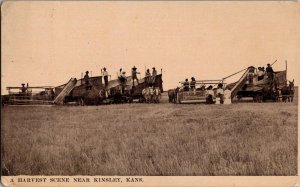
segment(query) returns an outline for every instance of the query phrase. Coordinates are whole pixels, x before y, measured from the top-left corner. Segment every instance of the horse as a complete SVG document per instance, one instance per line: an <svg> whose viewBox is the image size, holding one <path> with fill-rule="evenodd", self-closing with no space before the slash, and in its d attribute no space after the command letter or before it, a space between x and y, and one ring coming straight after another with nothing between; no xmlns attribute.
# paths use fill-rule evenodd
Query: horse
<svg viewBox="0 0 300 187"><path fill-rule="evenodd" d="M159 103L159 101L161 97L161 93L160 88L156 87L153 89L153 92L152 101L156 103Z"/></svg>
<svg viewBox="0 0 300 187"><path fill-rule="evenodd" d="M293 102L294 94L294 79L293 81L289 81L289 85L286 85L281 89L282 99L283 102Z"/></svg>
<svg viewBox="0 0 300 187"><path fill-rule="evenodd" d="M172 89L168 90L169 103L173 102L174 103L178 102L177 101L177 94L179 90L179 87L175 88L177 89Z"/></svg>
<svg viewBox="0 0 300 187"><path fill-rule="evenodd" d="M254 96L254 100L252 101L256 101L260 102L262 98L263 103L264 102L268 100L273 100L273 102L277 102L279 99L279 91L276 85L276 83L274 86L273 82L269 84L264 86L262 89L262 94L260 95L256 95Z"/></svg>
<svg viewBox="0 0 300 187"><path fill-rule="evenodd" d="M289 82L290 94L290 98L291 102L293 102L294 94L295 91L294 86L294 78L292 82L290 80Z"/></svg>
<svg viewBox="0 0 300 187"><path fill-rule="evenodd" d="M142 90L142 94L144 98L146 103L151 103L154 91L152 87L147 87L149 88L145 88Z"/></svg>

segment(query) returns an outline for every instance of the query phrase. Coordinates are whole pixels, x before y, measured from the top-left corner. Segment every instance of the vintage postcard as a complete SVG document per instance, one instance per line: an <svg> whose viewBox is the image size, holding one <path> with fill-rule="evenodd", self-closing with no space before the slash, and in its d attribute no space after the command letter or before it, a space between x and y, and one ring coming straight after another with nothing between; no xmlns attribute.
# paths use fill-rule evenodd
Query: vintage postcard
<svg viewBox="0 0 300 187"><path fill-rule="evenodd" d="M196 186L257 186L266 187L299 186L298 137L298 88L300 77L300 4L296 2L206 1L3 1L1 7L1 180L4 186Z"/></svg>

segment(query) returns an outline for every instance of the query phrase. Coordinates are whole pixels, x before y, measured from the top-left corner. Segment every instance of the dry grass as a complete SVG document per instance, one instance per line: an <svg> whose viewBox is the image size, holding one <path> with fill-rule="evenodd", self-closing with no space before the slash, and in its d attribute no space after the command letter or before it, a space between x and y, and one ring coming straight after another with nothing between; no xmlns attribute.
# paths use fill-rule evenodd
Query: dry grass
<svg viewBox="0 0 300 187"><path fill-rule="evenodd" d="M2 115L2 166L3 174L7 175L7 169L12 176L21 174L30 175L200 175L204 176L209 175L297 175L297 101L293 103L244 103L229 105L177 105L165 103L159 104L131 104L100 106L68 107L4 107Z"/></svg>

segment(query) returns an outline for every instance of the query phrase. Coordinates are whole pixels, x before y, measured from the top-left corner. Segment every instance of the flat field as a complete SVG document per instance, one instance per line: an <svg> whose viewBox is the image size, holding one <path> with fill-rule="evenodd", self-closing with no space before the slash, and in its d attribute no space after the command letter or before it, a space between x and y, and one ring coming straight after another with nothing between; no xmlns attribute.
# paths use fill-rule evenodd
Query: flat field
<svg viewBox="0 0 300 187"><path fill-rule="evenodd" d="M165 97L163 103L157 104L128 104L93 106L79 106L27 107L5 106L2 110L2 174L7 175L123 175L191 175L204 176L217 175L221 176L236 175L297 175L297 117L298 111L297 100L292 103L241 103L229 105L216 105L192 104L186 105L168 104Z"/></svg>

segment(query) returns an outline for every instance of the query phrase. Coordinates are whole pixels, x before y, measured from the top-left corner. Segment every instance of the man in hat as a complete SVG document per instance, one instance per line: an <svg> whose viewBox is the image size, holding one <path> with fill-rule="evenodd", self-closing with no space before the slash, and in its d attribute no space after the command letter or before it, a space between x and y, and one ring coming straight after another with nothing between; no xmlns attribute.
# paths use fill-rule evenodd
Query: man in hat
<svg viewBox="0 0 300 187"><path fill-rule="evenodd" d="M147 84L151 83L150 82L151 74L149 69L147 69L145 75L145 79Z"/></svg>
<svg viewBox="0 0 300 187"><path fill-rule="evenodd" d="M258 81L262 80L264 77L264 69L262 67L258 67L258 74L257 72L258 77Z"/></svg>
<svg viewBox="0 0 300 187"><path fill-rule="evenodd" d="M152 83L154 84L155 83L155 79L157 75L157 72L154 66L152 69Z"/></svg>
<svg viewBox="0 0 300 187"><path fill-rule="evenodd" d="M120 82L123 83L127 80L126 73L124 70L120 75L119 78Z"/></svg>
<svg viewBox="0 0 300 187"><path fill-rule="evenodd" d="M119 77L119 79L121 83L121 93L123 94L125 89L125 85L127 80L126 73L124 70ZM121 68L120 70L122 71Z"/></svg>
<svg viewBox="0 0 300 187"><path fill-rule="evenodd" d="M183 88L184 86L183 90L185 91L189 91L189 83L188 79L185 79L185 82L183 84Z"/></svg>
<svg viewBox="0 0 300 187"><path fill-rule="evenodd" d="M108 75L109 77L107 70L106 72L106 68L104 66L102 74L104 78L105 86L106 88L108 85Z"/></svg>
<svg viewBox="0 0 300 187"><path fill-rule="evenodd" d="M268 76L269 80L273 80L274 74L273 76L274 72L270 64L267 64L266 71L266 72Z"/></svg>
<svg viewBox="0 0 300 187"><path fill-rule="evenodd" d="M150 71L151 70L147 69L145 75L145 77L150 77L151 75Z"/></svg>
<svg viewBox="0 0 300 187"><path fill-rule="evenodd" d="M84 81L86 85L86 90L90 89L89 80L89 74L88 76L89 72L90 71L86 71L86 73L84 77Z"/></svg>
<svg viewBox="0 0 300 187"><path fill-rule="evenodd" d="M27 88L26 88L24 83L20 84L22 85L21 89L21 93L25 95L25 94L27 90Z"/></svg>
<svg viewBox="0 0 300 187"><path fill-rule="evenodd" d="M214 91L211 89L213 88L211 84L207 89L206 92L206 96L207 94L206 99L206 103L208 104L212 104L213 102Z"/></svg>
<svg viewBox="0 0 300 187"><path fill-rule="evenodd" d="M134 82L135 78L136 80L139 85L139 81L137 77L138 76L136 75L141 73L136 71L138 69L134 66L132 69L132 74L133 85L134 87Z"/></svg>
<svg viewBox="0 0 300 187"><path fill-rule="evenodd" d="M220 102L220 104L223 104L224 100L224 95L223 84L219 83L217 89L216 96Z"/></svg>
<svg viewBox="0 0 300 187"><path fill-rule="evenodd" d="M152 75L154 78L157 74L157 72L154 66L152 69Z"/></svg>
<svg viewBox="0 0 300 187"><path fill-rule="evenodd" d="M195 90L196 82L195 78L193 77L191 77L191 79L190 86L191 90Z"/></svg>

